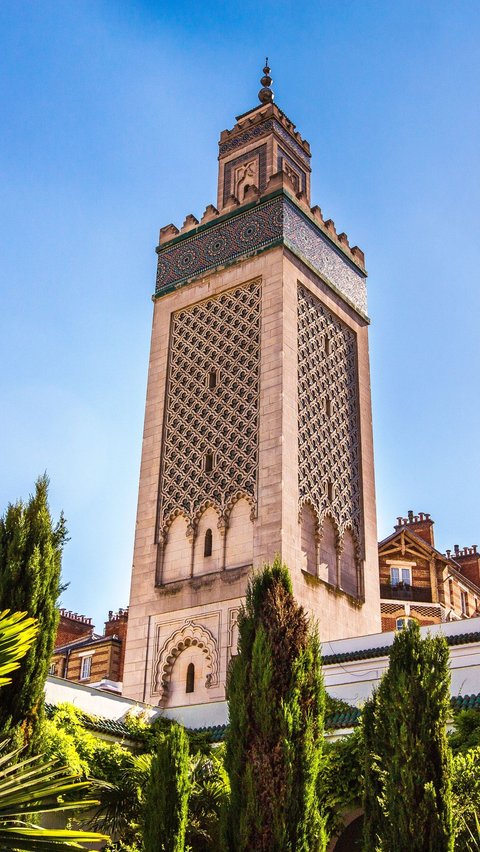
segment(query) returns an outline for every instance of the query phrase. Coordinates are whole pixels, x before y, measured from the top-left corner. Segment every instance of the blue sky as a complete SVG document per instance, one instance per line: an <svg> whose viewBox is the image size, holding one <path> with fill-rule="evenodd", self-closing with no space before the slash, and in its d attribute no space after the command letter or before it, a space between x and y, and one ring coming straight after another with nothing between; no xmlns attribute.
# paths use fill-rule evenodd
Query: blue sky
<svg viewBox="0 0 480 852"><path fill-rule="evenodd" d="M100 629L108 610L127 605L133 542L158 228L172 221L180 226L187 212L201 216L207 204L216 201L217 136L239 114L255 106L263 57L270 55L276 100L311 144L313 155L312 200L365 251L368 268L373 406L379 535L388 535L396 517L411 508L433 514L439 549L480 542L478 487L480 473L478 367L480 176L479 160L480 6L477 2L288 2L238 3L5 0L0 5L0 101L3 128L0 137L0 217L2 222L0 344L1 352L0 505L29 493L39 472L50 473L52 512L66 511L71 538L64 557L65 606L92 616Z"/></svg>

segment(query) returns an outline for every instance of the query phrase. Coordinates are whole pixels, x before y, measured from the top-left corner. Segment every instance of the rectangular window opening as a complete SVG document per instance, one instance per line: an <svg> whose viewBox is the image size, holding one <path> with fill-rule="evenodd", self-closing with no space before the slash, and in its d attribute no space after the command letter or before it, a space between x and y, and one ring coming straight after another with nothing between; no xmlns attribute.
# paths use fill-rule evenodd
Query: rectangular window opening
<svg viewBox="0 0 480 852"><path fill-rule="evenodd" d="M214 369L211 369L208 374L208 387L211 391L212 390L216 388L218 383L218 371Z"/></svg>
<svg viewBox="0 0 480 852"><path fill-rule="evenodd" d="M87 656L82 658L80 678L82 680L90 678L91 672L92 656Z"/></svg>

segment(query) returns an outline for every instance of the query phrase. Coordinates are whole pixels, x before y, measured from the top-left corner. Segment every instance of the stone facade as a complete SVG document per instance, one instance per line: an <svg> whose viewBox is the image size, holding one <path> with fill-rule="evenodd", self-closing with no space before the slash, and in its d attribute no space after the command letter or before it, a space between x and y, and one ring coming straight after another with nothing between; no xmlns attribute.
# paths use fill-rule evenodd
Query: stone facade
<svg viewBox="0 0 480 852"><path fill-rule="evenodd" d="M434 523L429 514L409 512L406 518L399 517L393 534L379 543L379 560L382 630L389 631L401 627L407 619L417 620L422 626L468 618L480 615L480 578L474 573L476 547L460 549L456 546L454 552L441 553L435 548L434 535Z"/></svg>
<svg viewBox="0 0 480 852"><path fill-rule="evenodd" d="M190 213L181 230L172 225L161 228L153 321L124 677L124 695L168 708L224 701L227 667L237 645L236 619L250 572L279 553L291 570L295 596L318 620L321 640L372 633L380 629L374 479L364 257L318 210L310 207L310 149L284 114L270 102L238 118L234 129L221 133L217 208L209 205L200 221Z"/></svg>

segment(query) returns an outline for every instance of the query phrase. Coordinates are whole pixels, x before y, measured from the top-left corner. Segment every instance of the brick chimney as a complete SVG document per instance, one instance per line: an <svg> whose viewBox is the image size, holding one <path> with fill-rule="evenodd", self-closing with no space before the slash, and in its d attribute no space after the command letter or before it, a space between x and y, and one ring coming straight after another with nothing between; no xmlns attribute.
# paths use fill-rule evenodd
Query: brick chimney
<svg viewBox="0 0 480 852"><path fill-rule="evenodd" d="M404 528L408 529L426 541L430 545L434 548L434 533L433 529L434 523L429 514L421 512L415 515L412 510L409 510L406 518L400 517L397 518L397 524L394 528L396 532Z"/></svg>
<svg viewBox="0 0 480 852"><path fill-rule="evenodd" d="M55 648L61 646L82 638L92 637L94 628L91 618L60 608L60 617L55 644Z"/></svg>
<svg viewBox="0 0 480 852"><path fill-rule="evenodd" d="M116 636L120 639L121 643L119 666L119 680L123 681L123 672L125 652L126 639L128 620L128 607L125 609L120 608L115 614L113 611L109 611L108 615L108 619L105 623L104 636Z"/></svg>
<svg viewBox="0 0 480 852"><path fill-rule="evenodd" d="M460 571L465 577L480 587L480 553L477 552L477 544L470 547L464 547L462 550L458 545L454 545L454 552L447 551L447 556L452 557L460 566Z"/></svg>

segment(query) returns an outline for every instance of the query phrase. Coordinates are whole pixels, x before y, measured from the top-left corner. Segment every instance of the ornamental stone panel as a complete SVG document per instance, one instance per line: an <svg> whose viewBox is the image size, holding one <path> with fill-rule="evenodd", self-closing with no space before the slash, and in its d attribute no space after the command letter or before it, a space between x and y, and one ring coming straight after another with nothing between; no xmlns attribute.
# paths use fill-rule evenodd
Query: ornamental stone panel
<svg viewBox="0 0 480 852"><path fill-rule="evenodd" d="M255 512L257 493L260 323L261 282L256 280L173 314L171 327L166 409L161 471L159 518L160 534L167 531L170 520L181 511L193 527L204 508L210 504L217 509L220 519L227 519L230 508L238 497L244 496Z"/></svg>
<svg viewBox="0 0 480 852"><path fill-rule="evenodd" d="M306 502L314 508L321 525L327 516L333 520L340 542L347 528L351 529L358 545L361 541L361 491L359 445L359 414L356 336L306 289L298 287L298 406L299 428L299 489L300 509Z"/></svg>

